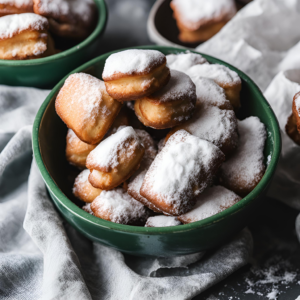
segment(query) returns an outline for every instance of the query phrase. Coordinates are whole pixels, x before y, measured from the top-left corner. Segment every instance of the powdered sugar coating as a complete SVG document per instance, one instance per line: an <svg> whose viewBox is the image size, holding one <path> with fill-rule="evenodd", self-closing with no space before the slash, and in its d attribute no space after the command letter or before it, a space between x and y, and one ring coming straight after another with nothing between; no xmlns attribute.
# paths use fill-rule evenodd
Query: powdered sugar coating
<svg viewBox="0 0 300 300"><path fill-rule="evenodd" d="M195 85L188 75L182 72L174 70L170 70L171 77L167 85L158 91L149 96L150 99L156 99L162 102L169 102L187 98L194 99L196 98L196 89Z"/></svg>
<svg viewBox="0 0 300 300"><path fill-rule="evenodd" d="M132 50L127 50L115 53L109 56L106 60L102 76L104 80L108 79L115 74L120 73L128 75L138 74L144 72L149 72L153 66L159 66L165 62L165 55L158 51L154 50L148 50L130 49Z"/></svg>
<svg viewBox="0 0 300 300"><path fill-rule="evenodd" d="M227 67L219 64L203 64L201 65L196 65L190 68L186 73L190 76L193 81L195 79L193 78L198 78L199 76L212 79L213 80L218 84L221 85L227 85L231 86L234 85L241 84L241 80L237 73L233 71Z"/></svg>
<svg viewBox="0 0 300 300"><path fill-rule="evenodd" d="M33 6L33 0L0 0L0 6L1 4L13 6L19 8L21 8L23 6Z"/></svg>
<svg viewBox="0 0 300 300"><path fill-rule="evenodd" d="M42 15L50 16L54 18L59 18L65 15L69 19L80 19L86 22L90 20L92 13L92 9L94 6L94 2L91 0L39 0L38 5L39 13L44 14Z"/></svg>
<svg viewBox="0 0 300 300"><path fill-rule="evenodd" d="M0 18L0 39L12 38L13 36L22 32L26 30L35 30L39 31L46 30L48 27L48 20L44 17L37 15L33 13L25 13L23 14L17 14L4 16Z"/></svg>
<svg viewBox="0 0 300 300"><path fill-rule="evenodd" d="M159 153L150 167L145 177L141 190L145 189L154 196L158 195L164 202L174 206L174 214L179 211L180 207L196 195L200 194L210 183L212 178L212 169L217 160L223 157L223 153L213 144L198 138L190 134L184 130L179 130L170 137L163 149ZM199 183L199 177L206 177Z"/></svg>
<svg viewBox="0 0 300 300"><path fill-rule="evenodd" d="M118 188L113 190L108 191L104 191L93 201L92 205L92 209L95 215L97 215L97 210L99 214L108 213L110 216L110 220L115 223L128 224L138 221L145 221L148 216L148 213L145 207L139 202L134 199L129 195L122 188Z"/></svg>
<svg viewBox="0 0 300 300"><path fill-rule="evenodd" d="M92 215L94 215L94 214L91 208L91 203L86 203L82 208L82 209Z"/></svg>
<svg viewBox="0 0 300 300"><path fill-rule="evenodd" d="M209 63L207 61L202 55L189 52L191 53L186 53L170 54L166 56L168 66L171 69L183 72L185 72L191 67L198 64L205 64Z"/></svg>
<svg viewBox="0 0 300 300"><path fill-rule="evenodd" d="M175 6L179 13L181 18L181 22L187 27L191 30L195 30L199 28L203 24L208 23L214 21L219 21L228 20L233 17L236 11L234 0L176 0L172 0L172 6Z"/></svg>
<svg viewBox="0 0 300 300"><path fill-rule="evenodd" d="M189 223L199 221L212 216L223 211L228 208L237 203L241 198L233 192L221 186L213 186L205 191L197 197L197 201L193 209L189 212L179 217L184 223Z"/></svg>
<svg viewBox="0 0 300 300"><path fill-rule="evenodd" d="M144 156L143 156L140 168L148 167L152 162L157 154L157 149L156 144L150 134L144 130L139 129L135 129L135 131L140 140L141 144L143 145L145 149Z"/></svg>
<svg viewBox="0 0 300 300"><path fill-rule="evenodd" d="M193 82L194 82L196 86L197 102L202 103L200 104L211 105L216 106L220 108L223 107L231 107L230 103L227 99L223 88L222 88L211 79L202 77L201 76L197 76L193 77Z"/></svg>
<svg viewBox="0 0 300 300"><path fill-rule="evenodd" d="M79 139L75 133L72 129L68 129L67 136L66 138L69 143L72 143L78 140Z"/></svg>
<svg viewBox="0 0 300 300"><path fill-rule="evenodd" d="M140 143L139 139L134 129L130 126L124 126L114 134L111 135L100 143L93 151L91 151L87 158L87 165L92 165L94 169L102 169L109 170L112 168L116 168L119 164L118 158L121 152L128 157L132 156L136 148L139 147ZM133 141L133 144L129 145L129 141Z"/></svg>
<svg viewBox="0 0 300 300"><path fill-rule="evenodd" d="M157 216L149 217L145 225L145 227L164 227L177 226L181 224L181 222L176 218L178 217L160 215L162 216Z"/></svg>
<svg viewBox="0 0 300 300"><path fill-rule="evenodd" d="M242 182L244 186L251 186L260 179L261 175L265 168L263 163L264 157L263 153L266 137L266 132L264 124L256 117L252 116L242 121L238 121L238 128L240 136L239 145L234 155L221 166L222 177L227 179L225 180L233 183L238 182Z"/></svg>

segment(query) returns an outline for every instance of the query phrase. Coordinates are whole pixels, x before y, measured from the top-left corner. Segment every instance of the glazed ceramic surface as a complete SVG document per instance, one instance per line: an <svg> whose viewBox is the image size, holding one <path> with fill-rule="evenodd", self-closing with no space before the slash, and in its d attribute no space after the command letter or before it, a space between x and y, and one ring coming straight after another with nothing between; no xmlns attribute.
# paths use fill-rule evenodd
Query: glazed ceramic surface
<svg viewBox="0 0 300 300"><path fill-rule="evenodd" d="M26 86L42 88L52 88L56 84L67 74L77 67L89 60L96 51L99 44L99 38L104 32L107 20L107 8L104 0L94 0L98 10L98 19L97 24L93 32L83 41L66 50L54 55L48 57L30 60L0 60L0 84L15 86ZM62 41L61 42L66 43L66 41Z"/></svg>
<svg viewBox="0 0 300 300"><path fill-rule="evenodd" d="M281 146L280 133L275 115L259 89L251 79L242 72L222 61L203 54L210 63L217 63L225 65L238 73L242 80L241 102L242 106L237 116L241 119L250 116L258 116L265 125L268 133L264 151L265 163L269 162L265 174L260 182L252 192L232 207L218 214L201 221L181 226L160 228L147 228L117 224L100 219L87 213L80 208L83 204L72 195L72 186L78 171L67 163L65 156L65 149L67 128L55 112L55 99L66 78L60 81L52 91L42 105L36 117L33 128L33 150L36 161L54 204L65 219L85 236L92 240L127 253L138 255L173 256L193 253L209 249L221 244L243 228L251 219L255 218L255 214L258 210L273 176L279 158ZM73 71L72 73L85 72L100 78L106 59L112 52L94 59ZM138 48L158 50L165 54L184 52L184 49L159 46L143 46Z"/></svg>

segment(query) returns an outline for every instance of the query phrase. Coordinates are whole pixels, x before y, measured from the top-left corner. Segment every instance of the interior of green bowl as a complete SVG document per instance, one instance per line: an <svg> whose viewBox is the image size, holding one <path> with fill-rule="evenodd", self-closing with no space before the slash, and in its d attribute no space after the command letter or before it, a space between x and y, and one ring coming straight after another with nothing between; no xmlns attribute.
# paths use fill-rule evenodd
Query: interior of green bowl
<svg viewBox="0 0 300 300"><path fill-rule="evenodd" d="M97 23L92 33L85 39L81 42L66 50L53 55L47 57L29 60L0 60L0 66L16 66L35 65L39 65L44 63L53 61L67 56L72 54L80 49L87 47L93 40L97 39L100 34L102 33L105 28L107 21L108 16L107 9L105 2L105 0L94 0L97 7L98 12L98 16Z"/></svg>
<svg viewBox="0 0 300 300"><path fill-rule="evenodd" d="M95 217L87 213L80 208L84 204L73 196L72 189L74 179L78 173L78 170L68 164L65 158L65 139L67 132L67 127L56 114L54 105L56 96L63 84L67 76L59 82L46 99L42 105L36 117L33 128L33 146L34 156L43 178L49 190L54 196L70 213L102 227L123 231L148 234L167 233L175 232L208 226L232 215L245 208L265 190L270 182L279 158L281 147L280 133L277 120L270 106L259 89L253 81L241 71L226 63L210 56L202 54L210 63L217 63L225 65L238 73L242 80L241 102L242 106L238 114L238 118L242 119L252 115L259 117L265 125L268 134L264 150L265 163L267 166L264 176L255 189L238 203L222 212L201 221L179 226L160 228L150 228L118 224L106 221ZM112 52L96 58L73 71L72 73L83 72L88 73L101 79L101 77L106 58L114 52ZM135 48L158 50L165 54L184 52L187 50L177 48L158 46L144 46Z"/></svg>

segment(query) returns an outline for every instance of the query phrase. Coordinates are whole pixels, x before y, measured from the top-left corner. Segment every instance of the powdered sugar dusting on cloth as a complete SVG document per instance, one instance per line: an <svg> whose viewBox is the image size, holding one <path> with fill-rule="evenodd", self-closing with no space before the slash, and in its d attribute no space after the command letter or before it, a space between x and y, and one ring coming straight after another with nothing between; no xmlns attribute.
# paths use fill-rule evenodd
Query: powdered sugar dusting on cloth
<svg viewBox="0 0 300 300"><path fill-rule="evenodd" d="M203 24L208 23L215 20L220 21L227 20L234 16L236 9L235 4L233 0L179 0L172 0L172 4L177 8L181 17L181 21L184 22L184 25L192 30L197 28Z"/></svg>
<svg viewBox="0 0 300 300"><path fill-rule="evenodd" d="M124 154L125 154L129 157L131 157L136 147L140 144L139 139L135 131L131 126L126 126L128 127L124 127L104 140L92 151L90 153L87 158L87 165L92 165L94 169L98 168L102 169L109 170L118 166L119 164L118 156L120 151L124 150ZM129 141L133 140L134 142L130 146Z"/></svg>
<svg viewBox="0 0 300 300"><path fill-rule="evenodd" d="M203 64L201 65L196 65L192 67L186 72L191 78L193 81L193 78L199 76L209 78L213 80L218 84L227 85L232 85L241 84L241 80L237 73L233 71L227 67L219 64Z"/></svg>
<svg viewBox="0 0 300 300"><path fill-rule="evenodd" d="M194 82L196 86L197 102L203 104L216 106L220 108L225 106L229 107L230 106L230 102L226 99L226 96L223 88L222 88L216 83L211 79L202 77L200 76L197 76L193 77L193 82Z"/></svg>
<svg viewBox="0 0 300 300"><path fill-rule="evenodd" d="M13 37L16 34L18 34L26 30L44 30L48 28L48 20L44 17L37 15L33 13L25 13L23 14L8 15L0 18L0 39L4 39Z"/></svg>
<svg viewBox="0 0 300 300"><path fill-rule="evenodd" d="M92 14L92 8L94 8L94 2L91 0L40 0L38 6L40 13L56 18L61 18L59 17L65 16L69 19L75 18L76 19L80 18L80 19L85 21L89 21Z"/></svg>
<svg viewBox="0 0 300 300"><path fill-rule="evenodd" d="M158 51L154 50L143 50L134 49L130 50L127 50L112 54L106 60L102 76L105 80L117 73L122 73L128 75L138 74L144 72L150 71L153 65L157 66L164 63L165 59L165 55Z"/></svg>
<svg viewBox="0 0 300 300"><path fill-rule="evenodd" d="M23 6L33 6L33 0L0 0L0 4L15 6L15 7L19 8Z"/></svg>
<svg viewBox="0 0 300 300"><path fill-rule="evenodd" d="M182 203L190 200L192 195L196 195L201 193L206 188L210 182L212 177L211 170L215 162L224 154L214 145L204 140L202 140L190 134L184 130L179 130L169 138L164 148L159 153L150 167L145 177L142 188L147 188L147 190L163 199L167 203L171 203L175 206L180 206ZM205 175L205 179L199 183L199 177ZM197 189L193 190L194 185L197 185Z"/></svg>
<svg viewBox="0 0 300 300"><path fill-rule="evenodd" d="M158 91L149 96L150 99L156 99L160 101L161 102L167 102L174 101L187 98L196 99L196 89L195 85L188 75L182 72L174 70L170 70L171 77L167 85Z"/></svg>
<svg viewBox="0 0 300 300"><path fill-rule="evenodd" d="M157 216L149 217L146 223L145 227L164 227L177 226L181 224L181 222L176 218L178 217L169 216L165 216L161 215L163 216Z"/></svg>
<svg viewBox="0 0 300 300"><path fill-rule="evenodd" d="M113 190L107 191L103 191L92 203L92 207L93 211L99 210L99 212L108 212L110 216L111 221L115 223L127 224L132 222L145 219L148 215L145 207L139 202L134 199L129 195L122 188L118 188Z"/></svg>
<svg viewBox="0 0 300 300"><path fill-rule="evenodd" d="M175 70L183 72L185 72L191 67L198 64L205 64L209 63L207 61L202 55L194 53L189 52L187 53L170 54L166 56L166 57L169 68Z"/></svg>
<svg viewBox="0 0 300 300"><path fill-rule="evenodd" d="M222 110L217 107L213 106L205 105L201 105L197 104L196 111L193 116L191 120L187 121L183 126L183 128L193 135L197 136L197 137L208 141L221 148L227 143L231 143L233 148L237 146L238 140L237 120L234 112L230 110Z"/></svg>
<svg viewBox="0 0 300 300"><path fill-rule="evenodd" d="M235 182L237 177L241 180L242 177L244 183L249 185L256 180L264 169L263 161L264 157L263 153L266 136L266 132L264 124L260 121L258 117L252 116L242 121L238 121L238 128L240 136L239 145L234 155L221 166L222 173L224 177L227 177L229 181Z"/></svg>
<svg viewBox="0 0 300 300"><path fill-rule="evenodd" d="M186 221L187 223L199 221L214 215L230 207L242 199L233 192L221 186L213 186L205 191L197 197L197 201L195 207L189 212L181 216L180 217L182 221Z"/></svg>

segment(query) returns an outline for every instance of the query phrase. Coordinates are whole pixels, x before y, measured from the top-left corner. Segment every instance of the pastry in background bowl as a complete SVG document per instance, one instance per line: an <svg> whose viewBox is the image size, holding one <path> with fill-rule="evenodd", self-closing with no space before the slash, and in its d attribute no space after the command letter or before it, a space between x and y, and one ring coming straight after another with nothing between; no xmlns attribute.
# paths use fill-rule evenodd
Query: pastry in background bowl
<svg viewBox="0 0 300 300"><path fill-rule="evenodd" d="M14 14L19 14L33 12L33 0L0 0L0 17L7 15Z"/></svg>

